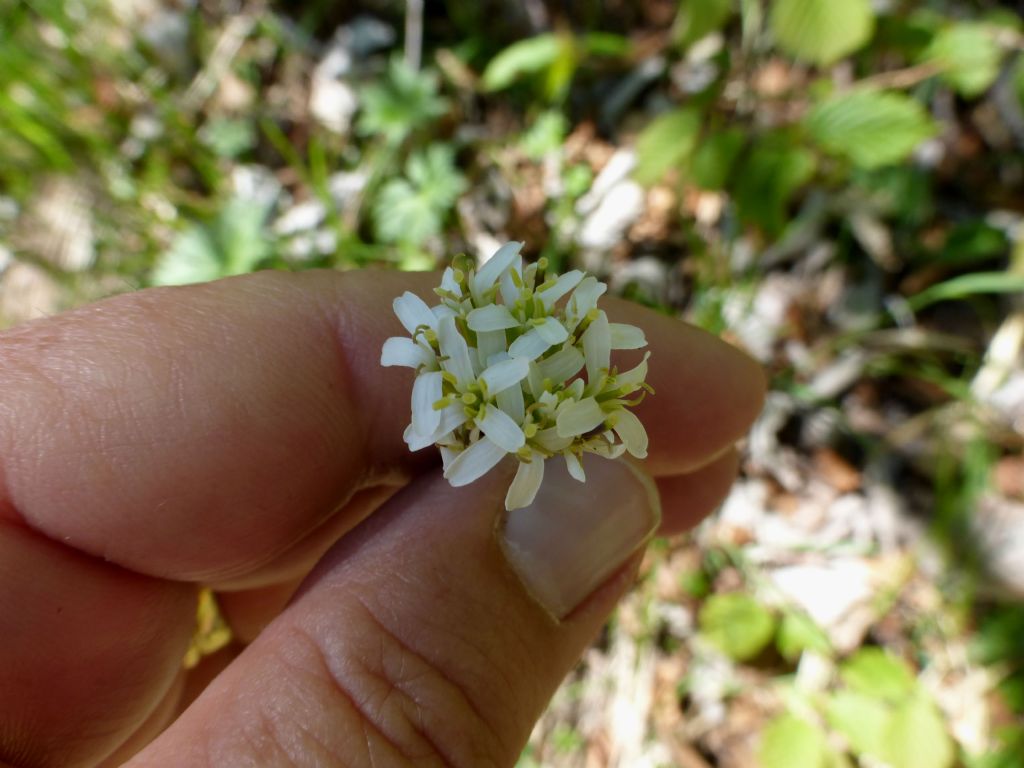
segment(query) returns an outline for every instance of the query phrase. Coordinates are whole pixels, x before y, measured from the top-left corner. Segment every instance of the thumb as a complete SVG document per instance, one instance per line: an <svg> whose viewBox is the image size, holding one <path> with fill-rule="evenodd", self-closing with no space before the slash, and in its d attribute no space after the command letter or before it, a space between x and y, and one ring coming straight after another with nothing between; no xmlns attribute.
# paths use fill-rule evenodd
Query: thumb
<svg viewBox="0 0 1024 768"><path fill-rule="evenodd" d="M452 765L456 766L513 765L546 703L633 579L640 549L656 528L659 512L653 484L623 462L594 458L587 462L588 481L583 485L570 478L561 461L549 461L543 486L532 507L506 514L502 504L509 477L501 472L465 488L450 488L440 477L421 478L403 491L327 554L290 605L172 726L130 765Z"/></svg>

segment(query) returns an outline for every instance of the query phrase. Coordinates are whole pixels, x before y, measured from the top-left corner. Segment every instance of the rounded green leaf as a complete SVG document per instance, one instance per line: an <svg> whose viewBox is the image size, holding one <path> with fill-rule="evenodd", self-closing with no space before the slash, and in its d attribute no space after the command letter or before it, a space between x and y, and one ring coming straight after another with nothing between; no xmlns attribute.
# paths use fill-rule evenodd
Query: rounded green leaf
<svg viewBox="0 0 1024 768"><path fill-rule="evenodd" d="M921 62L937 66L943 79L965 97L977 96L989 88L998 75L1002 54L991 29L984 24L974 23L960 23L948 27L937 34L922 54Z"/></svg>
<svg viewBox="0 0 1024 768"><path fill-rule="evenodd" d="M825 716L830 726L844 736L853 752L859 756L869 756L879 759L884 752L888 725L892 709L879 698L854 691L844 690L834 694L826 701Z"/></svg>
<svg viewBox="0 0 1024 768"><path fill-rule="evenodd" d="M866 169L871 169L900 162L907 158L919 144L936 133L935 125L920 103L902 93L879 91L871 89L858 89L834 96L815 107L805 118L805 126L813 139L827 152L846 157L856 165Z"/></svg>
<svg viewBox="0 0 1024 768"><path fill-rule="evenodd" d="M671 167L680 165L693 151L701 128L701 113L693 108L680 108L662 114L652 120L639 135L636 142L637 163L633 175L638 182L645 185L655 184Z"/></svg>
<svg viewBox="0 0 1024 768"><path fill-rule="evenodd" d="M840 670L841 679L852 689L867 695L894 701L907 698L916 690L917 684L915 676L905 662L879 648L868 647L860 649L843 664Z"/></svg>
<svg viewBox="0 0 1024 768"><path fill-rule="evenodd" d="M869 0L778 0L772 6L771 27L780 48L792 56L820 65L828 65L858 49L869 41L874 31L874 15Z"/></svg>
<svg viewBox="0 0 1024 768"><path fill-rule="evenodd" d="M818 729L805 721L792 715L785 714L770 722L762 732L759 754L759 764L764 768L824 768L826 764L827 747L824 736Z"/></svg>
<svg viewBox="0 0 1024 768"><path fill-rule="evenodd" d="M775 619L772 613L750 596L742 593L715 594L705 602L699 614L699 623L701 632L707 640L731 658L741 661L754 657L771 641L775 627Z"/></svg>
<svg viewBox="0 0 1024 768"><path fill-rule="evenodd" d="M885 761L896 768L948 768L954 764L955 754L953 744L940 714L933 703L925 695L918 695L907 701L894 712L889 722L885 740Z"/></svg>

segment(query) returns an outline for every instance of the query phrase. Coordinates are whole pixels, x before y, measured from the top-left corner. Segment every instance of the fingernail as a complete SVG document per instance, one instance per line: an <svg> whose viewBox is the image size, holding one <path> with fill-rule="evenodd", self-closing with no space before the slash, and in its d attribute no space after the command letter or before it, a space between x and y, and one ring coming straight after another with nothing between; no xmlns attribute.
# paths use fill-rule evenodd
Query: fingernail
<svg viewBox="0 0 1024 768"><path fill-rule="evenodd" d="M655 483L624 461L613 461L588 454L584 461L587 480L583 484L570 477L560 456L547 460L543 483L532 506L506 513L500 533L500 541L504 554L530 594L558 620L567 616L651 537L660 520L660 508Z"/></svg>

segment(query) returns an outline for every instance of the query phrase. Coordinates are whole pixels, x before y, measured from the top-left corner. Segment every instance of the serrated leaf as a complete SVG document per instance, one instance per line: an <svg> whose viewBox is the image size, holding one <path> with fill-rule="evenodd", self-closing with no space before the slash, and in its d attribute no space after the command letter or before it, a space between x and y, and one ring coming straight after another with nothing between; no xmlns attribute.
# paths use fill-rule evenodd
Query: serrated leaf
<svg viewBox="0 0 1024 768"><path fill-rule="evenodd" d="M989 88L998 76L1002 53L989 26L978 23L958 23L941 30L919 57L922 63L935 65L939 70L942 78L965 97L977 96Z"/></svg>
<svg viewBox="0 0 1024 768"><path fill-rule="evenodd" d="M440 218L426 195L419 192L405 179L393 179L385 184L379 192L373 209L374 227L377 240L388 243L400 243L419 244L428 238L439 233L441 226Z"/></svg>
<svg viewBox="0 0 1024 768"><path fill-rule="evenodd" d="M391 179L379 191L372 210L375 234L383 242L417 246L428 238L439 234L449 210L466 187L465 180L455 167L452 149L446 145L434 144L424 152L413 154L407 164L405 178Z"/></svg>
<svg viewBox="0 0 1024 768"><path fill-rule="evenodd" d="M944 722L936 706L922 693L906 701L894 711L889 721L885 739L883 759L896 768L948 768L954 764L955 751Z"/></svg>
<svg viewBox="0 0 1024 768"><path fill-rule="evenodd" d="M844 736L855 754L871 756L877 759L883 754L888 724L891 710L881 699L853 691L839 691L828 699L825 706L825 715L831 727Z"/></svg>
<svg viewBox="0 0 1024 768"><path fill-rule="evenodd" d="M263 228L269 208L246 199L234 198L222 209L214 223L214 232L217 244L222 254L222 267L224 276L242 274L252 271L258 263L269 256L271 252L270 243Z"/></svg>
<svg viewBox="0 0 1024 768"><path fill-rule="evenodd" d="M897 701L907 698L916 690L917 682L912 670L900 659L879 648L867 647L859 650L848 659L840 668L840 675L845 684L855 691L882 699Z"/></svg>
<svg viewBox="0 0 1024 768"><path fill-rule="evenodd" d="M205 228L197 224L181 232L175 239L170 248L159 257L151 276L151 284L159 286L180 285L209 281L222 277L222 267L217 249L212 238Z"/></svg>
<svg viewBox="0 0 1024 768"><path fill-rule="evenodd" d="M650 185L659 181L670 168L680 165L691 153L695 147L701 126L701 113L693 108L681 108L664 113L653 119L637 137L636 146L637 163L633 173L635 179L641 184Z"/></svg>
<svg viewBox="0 0 1024 768"><path fill-rule="evenodd" d="M497 54L488 64L481 77L481 85L485 91L498 91L508 87L525 75L538 73L553 65L564 52L566 47L573 48L572 38L554 33L546 33L515 42Z"/></svg>
<svg viewBox="0 0 1024 768"><path fill-rule="evenodd" d="M401 58L396 57L390 62L387 79L368 86L361 91L361 107L356 126L359 133L366 136L381 135L388 143L399 144L416 128L444 114L448 108L448 101L438 94L438 80L432 72L412 70Z"/></svg>
<svg viewBox="0 0 1024 768"><path fill-rule="evenodd" d="M271 254L271 244L264 229L268 208L245 199L237 198L229 200L210 224L193 224L178 235L168 250L158 260L151 277L152 285L179 285L213 280L222 277L250 272Z"/></svg>
<svg viewBox="0 0 1024 768"><path fill-rule="evenodd" d="M442 210L451 206L466 188L465 180L455 167L453 150L448 146L443 144L431 144L424 153L416 153L410 159L407 166L407 177L418 190L428 196L435 208Z"/></svg>
<svg viewBox="0 0 1024 768"><path fill-rule="evenodd" d="M786 714L771 721L762 732L759 753L759 765L763 768L824 768L827 764L828 749L823 734L815 727L803 720L792 715Z"/></svg>
<svg viewBox="0 0 1024 768"><path fill-rule="evenodd" d="M805 119L804 124L812 138L826 151L847 158L856 165L866 169L871 169L904 161L919 144L937 133L935 125L920 103L902 93L863 89L859 89L831 97L814 108Z"/></svg>
<svg viewBox="0 0 1024 768"><path fill-rule="evenodd" d="M875 19L869 0L777 0L772 7L770 23L772 31L780 47L785 53L818 65L828 65L860 48L869 41L874 31Z"/></svg>
<svg viewBox="0 0 1024 768"><path fill-rule="evenodd" d="M708 641L732 659L743 661L756 656L771 640L775 627L775 619L771 612L752 597L742 592L712 595L702 606L699 616L700 631Z"/></svg>

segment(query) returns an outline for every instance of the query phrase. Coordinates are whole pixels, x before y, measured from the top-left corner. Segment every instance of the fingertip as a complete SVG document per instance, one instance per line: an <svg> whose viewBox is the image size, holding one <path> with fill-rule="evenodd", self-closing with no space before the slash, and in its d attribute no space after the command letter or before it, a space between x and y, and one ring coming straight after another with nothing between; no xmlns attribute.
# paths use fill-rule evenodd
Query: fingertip
<svg viewBox="0 0 1024 768"><path fill-rule="evenodd" d="M736 478L739 466L739 452L731 448L705 466L691 473L656 479L662 503L662 522L658 532L661 536L671 536L691 529L716 510L726 499Z"/></svg>

